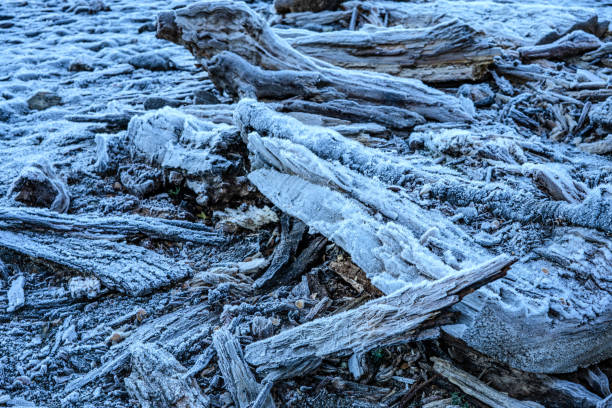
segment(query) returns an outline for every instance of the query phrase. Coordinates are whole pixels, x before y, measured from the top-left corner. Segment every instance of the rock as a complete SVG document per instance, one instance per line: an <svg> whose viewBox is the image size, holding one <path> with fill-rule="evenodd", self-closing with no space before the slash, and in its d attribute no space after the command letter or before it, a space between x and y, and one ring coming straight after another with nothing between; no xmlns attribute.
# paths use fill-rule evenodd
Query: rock
<svg viewBox="0 0 612 408"><path fill-rule="evenodd" d="M146 69L152 71L166 71L175 69L176 65L167 55L156 52L150 52L137 55L129 59L127 62L135 68L140 69Z"/></svg>
<svg viewBox="0 0 612 408"><path fill-rule="evenodd" d="M28 112L28 105L25 101L21 100L11 99L13 100L4 101L0 102L0 122L8 122L20 115L22 115Z"/></svg>
<svg viewBox="0 0 612 408"><path fill-rule="evenodd" d="M11 284L11 286L7 293L8 303L7 312L11 312L15 311L19 309L24 305L25 301L24 287L25 283L25 279L23 275L19 275Z"/></svg>
<svg viewBox="0 0 612 408"><path fill-rule="evenodd" d="M589 113L589 118L592 124L596 126L600 127L606 131L612 131L612 97L609 97L604 101L593 105Z"/></svg>
<svg viewBox="0 0 612 408"><path fill-rule="evenodd" d="M33 110L44 110L54 106L60 105L62 102L61 98L56 94L52 92L46 91L39 91L27 100L28 107Z"/></svg>
<svg viewBox="0 0 612 408"><path fill-rule="evenodd" d="M464 84L459 87L458 91L458 95L469 99L473 102L475 107L479 108L491 106L495 99L495 94L487 83L481 84Z"/></svg>
<svg viewBox="0 0 612 408"><path fill-rule="evenodd" d="M210 104L217 104L221 103L215 95L212 90L205 89L201 89L194 92L194 104L201 104L205 105Z"/></svg>
<svg viewBox="0 0 612 408"><path fill-rule="evenodd" d="M182 102L177 100L172 99L163 97L149 97L145 99L143 105L145 110L156 110L162 108L166 106L174 107L178 107L182 105Z"/></svg>
<svg viewBox="0 0 612 408"><path fill-rule="evenodd" d="M67 10L77 14L96 14L102 11L110 11L111 9L101 0L78 0Z"/></svg>
<svg viewBox="0 0 612 408"><path fill-rule="evenodd" d="M168 171L179 171L185 178L185 185L195 193L197 204L206 205L213 201L221 200L226 203L249 188L245 178L236 177L243 168L242 154L245 149L237 128L226 124L219 124L204 120L169 107L165 107L160 110L149 112L143 115L134 117L129 123L127 137L127 146L133 158Z"/></svg>
<svg viewBox="0 0 612 408"><path fill-rule="evenodd" d="M90 59L82 56L79 56L72 61L67 69L71 72L94 71L93 62L94 61Z"/></svg>
<svg viewBox="0 0 612 408"><path fill-rule="evenodd" d="M24 168L18 177L11 186L8 193L9 199L34 207L44 207L62 213L67 211L70 205L70 198L67 187L63 180L57 175L50 163L43 159L38 162L32 164Z"/></svg>

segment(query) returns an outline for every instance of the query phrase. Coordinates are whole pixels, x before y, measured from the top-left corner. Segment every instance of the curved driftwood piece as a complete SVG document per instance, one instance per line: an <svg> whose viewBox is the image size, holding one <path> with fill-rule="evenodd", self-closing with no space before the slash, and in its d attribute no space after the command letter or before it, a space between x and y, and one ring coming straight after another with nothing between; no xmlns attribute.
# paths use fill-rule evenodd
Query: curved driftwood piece
<svg viewBox="0 0 612 408"><path fill-rule="evenodd" d="M245 359L251 364L258 366L258 371L267 372L277 370L306 361L312 361L332 356L345 356L355 353L366 352L376 347L403 343L415 338L421 330L434 327L442 311L460 301L462 297L481 286L501 277L516 260L508 256L502 255L470 270L458 272L439 280L407 286L387 296L373 300L355 309L311 321L294 328L286 330L275 336L248 345L245 350Z"/></svg>
<svg viewBox="0 0 612 408"><path fill-rule="evenodd" d="M130 347L132 374L124 380L127 390L131 397L137 400L142 408L163 408L167 407L188 408L207 408L210 404L209 398L204 395L195 380L190 378L184 378L187 369L178 362L172 354L160 347L150 343L139 343Z"/></svg>
<svg viewBox="0 0 612 408"><path fill-rule="evenodd" d="M333 32L319 33L295 29L275 31L300 52L340 67L386 73L402 77L416 78L426 82L473 81L481 79L488 73L488 67L501 52L483 33L475 30L467 24L456 20L451 20L431 27L407 29L402 27L384 28L373 28L357 31L342 30Z"/></svg>
<svg viewBox="0 0 612 408"><path fill-rule="evenodd" d="M294 119L252 101L242 101L235 112L237 125L248 139L254 170L249 177L262 193L284 211L299 219L346 250L377 287L387 294L409 282L441 278L484 261L492 256L491 246L502 246L501 240L521 239L520 230L506 229L499 238L483 233L469 234L453 221L431 207L444 202L437 199L436 184L442 176L467 190L479 186L459 172L444 172L444 167L423 165L419 159L410 159L364 146L326 128L306 126ZM453 308L461 313L459 324L445 327L449 333L466 341L468 345L514 367L533 372L567 372L610 356L610 285L607 273L610 263L596 253L607 253L609 242L592 224L590 229L571 227L558 228L542 235L539 242L523 247L505 247L525 255L509 272L508 276L467 297ZM523 193L509 189L503 205L511 205L522 194L531 194L531 202L548 206L584 206L589 196L578 204L542 198L535 183L543 177L551 197L564 198L573 184L562 178L562 172L554 167L547 175L542 175L542 167L532 166L516 166L515 174ZM456 146L452 138L436 142L426 142L427 146L449 152ZM458 220L471 216L477 208L458 207ZM601 220L608 216L606 201L602 201L601 211L594 211ZM526 225L541 222L541 216L523 220ZM423 190L434 200L420 202ZM470 140L463 135L462 139L468 155ZM478 211L497 213L483 204ZM585 279L593 281L593 285L583 285ZM535 145L525 146L546 153ZM594 254L584 258L581 253Z"/></svg>
<svg viewBox="0 0 612 408"><path fill-rule="evenodd" d="M157 25L158 37L183 45L197 57L210 60L207 67L214 82L223 89L235 95L274 99L286 99L299 94L304 99L320 101L347 99L352 101L400 107L417 113L425 118L443 121L470 121L473 115L471 103L426 86L420 81L409 78L399 78L372 72L346 70L305 55L296 50L274 32L263 19L243 3L219 0L197 3L186 8L160 14Z"/></svg>

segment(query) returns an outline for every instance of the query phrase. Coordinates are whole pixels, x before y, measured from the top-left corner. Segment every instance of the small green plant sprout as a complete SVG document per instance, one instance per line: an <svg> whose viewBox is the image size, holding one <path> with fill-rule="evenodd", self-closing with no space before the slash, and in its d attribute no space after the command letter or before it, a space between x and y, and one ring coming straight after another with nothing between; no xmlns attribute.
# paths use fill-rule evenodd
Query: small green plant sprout
<svg viewBox="0 0 612 408"><path fill-rule="evenodd" d="M178 186L176 187L168 190L168 194L172 197L177 197L179 195L180 191L180 187Z"/></svg>

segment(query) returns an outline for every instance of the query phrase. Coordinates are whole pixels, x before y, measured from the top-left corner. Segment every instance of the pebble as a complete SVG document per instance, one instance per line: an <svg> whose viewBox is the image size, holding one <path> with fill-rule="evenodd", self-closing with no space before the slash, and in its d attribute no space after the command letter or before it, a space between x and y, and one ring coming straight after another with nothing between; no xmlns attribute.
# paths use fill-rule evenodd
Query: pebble
<svg viewBox="0 0 612 408"><path fill-rule="evenodd" d="M56 94L52 92L46 91L39 91L27 100L28 107L33 110L44 110L54 106L60 105L62 102L61 98Z"/></svg>
<svg viewBox="0 0 612 408"><path fill-rule="evenodd" d="M154 52L150 52L137 55L129 59L128 63L135 68L140 69L146 69L152 71L165 71L172 70L176 68L176 64L166 55Z"/></svg>

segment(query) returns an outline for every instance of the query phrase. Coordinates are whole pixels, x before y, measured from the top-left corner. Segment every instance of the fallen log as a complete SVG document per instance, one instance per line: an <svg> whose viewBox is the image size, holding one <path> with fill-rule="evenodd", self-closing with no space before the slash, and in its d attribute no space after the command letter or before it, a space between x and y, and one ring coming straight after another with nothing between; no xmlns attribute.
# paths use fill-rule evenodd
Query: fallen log
<svg viewBox="0 0 612 408"><path fill-rule="evenodd" d="M444 173L445 168L424 166L421 158L410 159L364 146L327 129L307 126L252 101L242 101L236 109L236 123L249 141L249 149L257 159L249 177L262 193L284 211L299 219L346 250L377 287L387 293L422 279L438 279L491 257L490 247L520 236L519 230L502 232L496 244L481 238L483 231L461 228L434 208L443 204L433 193L433 201L418 203L423 193L429 194L443 174L445 182L476 189L476 185L465 176L454 172ZM583 258L580 251L597 254L609 245L605 236L594 229L558 227L551 232L543 230L538 242L530 245L508 247L525 257L513 267L508 276L468 297L453 309L461 312L460 324L446 327L451 334L464 340L470 346L514 367L533 372L567 372L610 356L610 286L607 276L608 261L597 256ZM529 203L550 208L573 208L585 220L590 216L584 210L589 198L577 205L543 198L532 178L533 170L525 172L519 167L516 184L530 188L532 196ZM453 207L464 212L458 220L473 214L499 214L482 202L482 207L470 208L466 200L463 207ZM599 220L608 218L607 202L602 195L600 202ZM510 205L525 192L513 192L499 205ZM525 225L540 222L540 218L523 218ZM554 180L553 190L568 184ZM591 309L592 299L597 299L597 311ZM592 280L595 285L583 286L584 279ZM588 226L605 228L603 221ZM440 145L452 149L453 143ZM466 154L473 150L466 144ZM544 286L538 283L543 279L547 282ZM528 147L542 152L537 146Z"/></svg>
<svg viewBox="0 0 612 408"><path fill-rule="evenodd" d="M289 44L302 53L344 68L381 72L401 77L417 78L425 82L476 81L483 78L488 72L488 67L493 61L494 57L501 54L501 50L493 45L485 36L468 25L457 20L452 20L431 27L408 29L398 27L351 31L347 30L324 33L317 33L295 29L274 31L280 36L286 39Z"/></svg>
<svg viewBox="0 0 612 408"><path fill-rule="evenodd" d="M414 285L409 285L387 296L373 300L355 309L311 321L294 328L286 330L275 336L252 343L245 348L245 358L249 363L258 367L258 371L265 373L285 368L307 361L316 361L330 356L339 357L366 352L376 347L405 343L416 338L421 330L434 327L442 311L460 301L462 297L483 285L505 275L506 271L517 260L508 256L502 255L470 270L458 272L443 279Z"/></svg>
<svg viewBox="0 0 612 408"><path fill-rule="evenodd" d="M243 3L220 0L195 4L186 8L160 14L157 27L158 37L183 45L197 57L209 59L207 67L214 83L231 94L242 97L246 96L281 100L296 96L320 102L342 99L379 105L394 106L412 111L426 118L442 121L468 121L472 119L472 108L470 104L427 86L415 79L394 77L377 73L342 69L298 52L272 30L264 20Z"/></svg>

